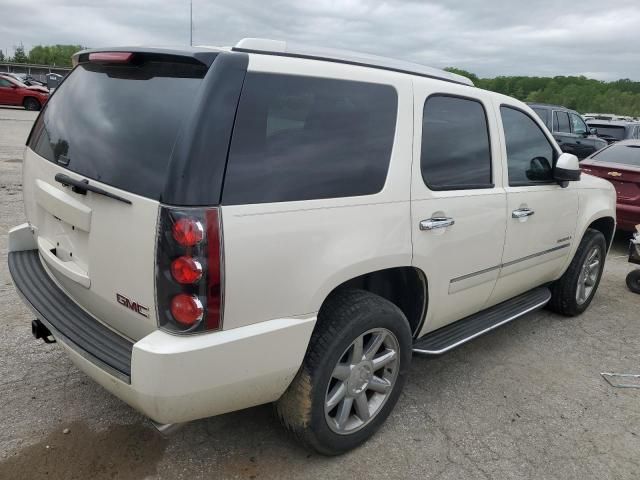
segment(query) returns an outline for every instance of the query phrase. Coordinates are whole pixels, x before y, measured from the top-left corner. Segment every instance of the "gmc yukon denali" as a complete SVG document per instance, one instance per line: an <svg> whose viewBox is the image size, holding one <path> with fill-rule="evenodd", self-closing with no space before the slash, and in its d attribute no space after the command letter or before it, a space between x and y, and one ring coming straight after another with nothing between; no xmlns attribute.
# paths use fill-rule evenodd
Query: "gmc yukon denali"
<svg viewBox="0 0 640 480"><path fill-rule="evenodd" d="M350 52L299 47L275 40L245 39L232 48L115 48L84 50L74 56L74 67L41 112L28 139L23 168L27 222L9 231L9 267L15 286L34 313L33 336L58 342L81 371L163 427L271 402L284 425L309 448L331 456L362 444L385 421L401 393L413 354L438 355L510 321L545 306L567 317L582 313L594 298L615 228L615 191L609 182L580 172L576 156L562 152L539 117L526 105L512 98L475 88L469 79L420 65Z"/></svg>

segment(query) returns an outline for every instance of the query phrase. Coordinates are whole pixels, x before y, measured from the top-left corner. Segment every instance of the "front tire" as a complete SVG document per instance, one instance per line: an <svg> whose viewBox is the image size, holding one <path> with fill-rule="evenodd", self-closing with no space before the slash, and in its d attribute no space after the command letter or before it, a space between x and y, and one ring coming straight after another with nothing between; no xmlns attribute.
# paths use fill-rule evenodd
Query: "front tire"
<svg viewBox="0 0 640 480"><path fill-rule="evenodd" d="M412 337L408 321L397 306L381 297L362 290L345 290L332 293L319 312L318 323L310 341L303 364L292 383L276 405L276 412L284 426L308 447L324 455L338 455L356 447L370 438L386 419L397 402L405 381L411 358Z"/></svg>
<svg viewBox="0 0 640 480"><path fill-rule="evenodd" d="M604 235L599 231L592 229L587 229L567 270L560 279L551 286L552 297L548 305L549 309L565 316L575 316L584 312L590 304L597 290L603 272L606 253L606 243Z"/></svg>
<svg viewBox="0 0 640 480"><path fill-rule="evenodd" d="M40 103L37 99L30 97L28 97L24 100L23 105L26 110L33 111L39 111L41 107Z"/></svg>

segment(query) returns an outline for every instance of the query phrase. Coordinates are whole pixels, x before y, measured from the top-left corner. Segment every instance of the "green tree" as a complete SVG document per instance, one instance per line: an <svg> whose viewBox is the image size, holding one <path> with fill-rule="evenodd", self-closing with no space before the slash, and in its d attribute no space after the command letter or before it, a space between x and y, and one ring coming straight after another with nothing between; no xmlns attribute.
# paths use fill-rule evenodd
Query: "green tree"
<svg viewBox="0 0 640 480"><path fill-rule="evenodd" d="M72 66L72 55L84 48L80 45L65 45L58 44L54 45L38 45L33 47L29 53L29 59L30 63L54 66Z"/></svg>
<svg viewBox="0 0 640 480"><path fill-rule="evenodd" d="M15 63L28 63L28 58L26 54L25 53L24 47L21 42L21 44L15 48L14 57L13 55L12 61Z"/></svg>
<svg viewBox="0 0 640 480"><path fill-rule="evenodd" d="M6 61L5 58L4 54L2 50L0 50L0 62L4 62Z"/></svg>

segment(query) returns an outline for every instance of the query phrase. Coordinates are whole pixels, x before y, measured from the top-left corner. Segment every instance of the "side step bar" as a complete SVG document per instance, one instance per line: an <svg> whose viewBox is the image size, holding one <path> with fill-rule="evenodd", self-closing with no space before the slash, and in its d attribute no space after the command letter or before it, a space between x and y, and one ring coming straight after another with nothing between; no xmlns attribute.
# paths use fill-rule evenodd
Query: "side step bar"
<svg viewBox="0 0 640 480"><path fill-rule="evenodd" d="M551 291L546 287L539 287L499 304L431 332L417 340L413 346L413 352L418 354L433 355L438 355L446 352L477 337L528 313L541 308L547 304L551 297Z"/></svg>

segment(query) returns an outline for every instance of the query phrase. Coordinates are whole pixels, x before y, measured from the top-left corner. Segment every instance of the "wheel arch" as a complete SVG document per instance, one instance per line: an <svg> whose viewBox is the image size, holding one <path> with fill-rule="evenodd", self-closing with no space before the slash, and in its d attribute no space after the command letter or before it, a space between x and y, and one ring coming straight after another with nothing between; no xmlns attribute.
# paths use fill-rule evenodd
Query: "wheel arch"
<svg viewBox="0 0 640 480"><path fill-rule="evenodd" d="M403 313L407 319L414 337L419 333L426 317L428 302L428 280L423 271L413 266L395 266L381 269L360 274L345 280L331 289L321 302L320 310L332 293L342 289L361 289L380 296L397 306Z"/></svg>

